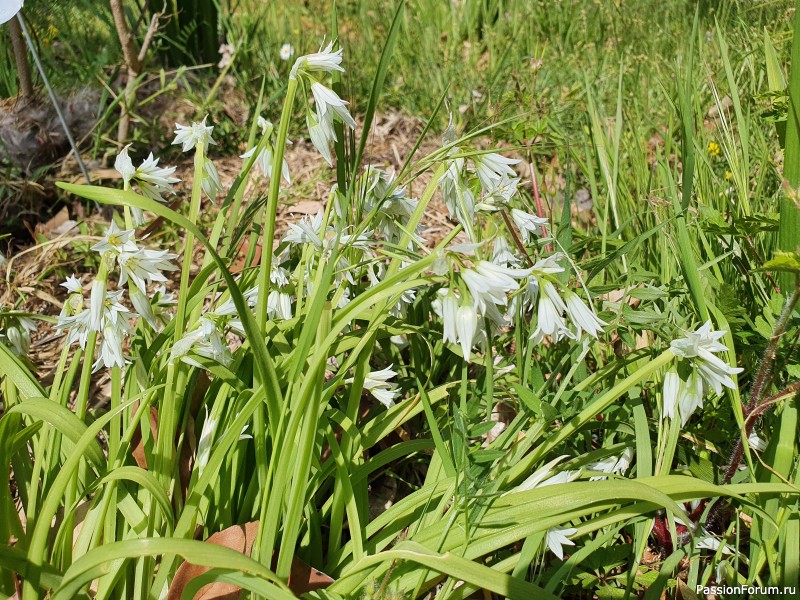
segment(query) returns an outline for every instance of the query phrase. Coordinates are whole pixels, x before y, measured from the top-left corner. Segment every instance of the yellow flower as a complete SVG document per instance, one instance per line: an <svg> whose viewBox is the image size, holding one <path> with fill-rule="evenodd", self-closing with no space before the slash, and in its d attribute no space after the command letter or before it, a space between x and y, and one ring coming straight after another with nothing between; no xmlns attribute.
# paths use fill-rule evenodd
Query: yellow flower
<svg viewBox="0 0 800 600"><path fill-rule="evenodd" d="M715 157L719 156L720 152L720 146L714 141L710 141L707 147L707 151L710 156Z"/></svg>
<svg viewBox="0 0 800 600"><path fill-rule="evenodd" d="M726 180L731 180L733 177L733 175L731 171L726 170L724 176Z"/></svg>

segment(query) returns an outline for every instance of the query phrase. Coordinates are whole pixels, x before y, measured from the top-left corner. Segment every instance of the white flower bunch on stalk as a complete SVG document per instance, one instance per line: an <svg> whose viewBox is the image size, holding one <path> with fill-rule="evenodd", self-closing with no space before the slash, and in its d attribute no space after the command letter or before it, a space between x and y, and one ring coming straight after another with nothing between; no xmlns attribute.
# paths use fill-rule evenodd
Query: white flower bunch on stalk
<svg viewBox="0 0 800 600"><path fill-rule="evenodd" d="M565 270L558 262L564 257L559 252L546 258L538 260L531 269L533 274L529 281L524 297L525 305L537 311L537 326L529 338L537 345L548 337L555 341L566 339L578 339L585 333L597 339L607 323L600 319L591 307L584 303L574 291L564 288L563 284L553 276ZM576 330L570 328L567 318Z"/></svg>
<svg viewBox="0 0 800 600"><path fill-rule="evenodd" d="M163 193L174 194L172 186L181 180L172 176L177 167L158 167L159 159L154 158L152 151L139 167L134 167L128 151L132 144L128 144L117 155L114 166L122 177L125 184L130 185L136 184L142 195L158 202L164 202ZM136 207L132 207L132 213L134 221L134 226L141 226L145 221L143 211Z"/></svg>
<svg viewBox="0 0 800 600"><path fill-rule="evenodd" d="M216 144L212 137L214 127L206 125L207 116L200 123L194 122L188 126L176 123L175 136L172 145L182 145L182 151L187 152L193 149L199 142L205 146Z"/></svg>
<svg viewBox="0 0 800 600"><path fill-rule="evenodd" d="M66 343L70 345L77 342L82 349L86 348L89 333L93 331L101 334L98 357L94 365L95 371L101 367L124 367L126 360L123 351L124 340L134 331L130 323L141 315L156 331L165 321L163 307L159 307L159 317L154 313L147 287L155 283L160 284L167 281L162 271L172 271L177 268L170 262L177 256L165 251L158 251L140 247L136 242L133 230L122 230L112 221L103 238L91 248L101 255L102 265L97 277L92 283L90 297L86 302L80 281L74 276L69 277L62 285L70 292L58 318L56 328L67 333ZM108 270L119 267L118 286L127 286L131 302L139 313L131 311L123 303L124 290L108 290ZM155 292L159 298L158 302L163 305L166 294L164 290Z"/></svg>
<svg viewBox="0 0 800 600"><path fill-rule="evenodd" d="M261 116L259 116L256 123L261 130L262 137L267 138L255 161L265 178L266 177L271 177L272 172L273 152L272 134L274 133L274 127L272 123ZM282 165L281 173L287 184L291 183L288 163L284 157ZM239 157L246 160L253 155L257 148L257 145Z"/></svg>
<svg viewBox="0 0 800 600"><path fill-rule="evenodd" d="M680 416L683 427L695 410L702 407L704 395L711 389L717 397L722 396L723 388L735 389L735 384L731 376L743 372L742 368L732 367L715 354L728 351L728 347L718 341L728 333L723 330L713 331L710 320L693 332L685 332L685 337L673 341L670 346L678 360L677 365L666 373L663 383L663 415L671 419Z"/></svg>
<svg viewBox="0 0 800 600"><path fill-rule="evenodd" d="M296 61L290 73L290 78L301 82L307 98L309 93L305 86L309 87L315 103L315 111L307 104L306 120L312 142L328 164L332 166L331 143L337 141L334 125L336 120L355 130L355 123L347 108L348 102L344 101L331 89L321 83L317 77L337 71L345 72L341 66L343 49L333 50L333 41L324 48L320 48L319 52L299 57Z"/></svg>
<svg viewBox="0 0 800 600"><path fill-rule="evenodd" d="M507 208L517 191L520 180L511 166L521 162L517 159L507 158L496 152L477 152L468 159L463 156L464 149L452 145L457 139L452 113L448 125L442 137L443 148L449 147L444 163L446 168L438 183L450 217L463 225L468 236L472 236L472 225L476 211L491 213ZM523 237L527 240L529 234L525 233ZM526 226L530 232L530 225L526 222Z"/></svg>

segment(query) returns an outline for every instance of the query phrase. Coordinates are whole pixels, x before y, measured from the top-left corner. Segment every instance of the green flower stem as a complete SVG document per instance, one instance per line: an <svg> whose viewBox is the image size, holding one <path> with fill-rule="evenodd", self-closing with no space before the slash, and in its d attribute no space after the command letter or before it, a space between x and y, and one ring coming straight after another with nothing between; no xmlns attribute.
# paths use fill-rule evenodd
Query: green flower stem
<svg viewBox="0 0 800 600"><path fill-rule="evenodd" d="M252 156L246 161L242 172L239 177L243 179L237 189L232 202L227 213L221 216L225 221L225 235L221 249L221 255L226 256L232 256L232 252L231 245L233 241L233 233L241 217L240 213L246 186L246 178L250 172L258 156L267 144L268 139L271 134L271 129L267 134L261 137ZM212 233L211 244L215 244Z"/></svg>
<svg viewBox="0 0 800 600"><path fill-rule="evenodd" d="M186 330L186 309L188 301L188 290L195 237L192 231L186 232L177 309L175 320L175 326L174 341L179 341ZM200 210L201 202L202 182L204 171L204 143L197 142L194 160L194 179L192 188L189 218L192 224L196 225Z"/></svg>
<svg viewBox="0 0 800 600"><path fill-rule="evenodd" d="M175 455L174 436L182 406L178 400L186 386L186 370L181 368L181 363L176 364L171 362L168 367L164 400L159 407L159 435L157 441L156 475L161 477L163 485L168 488L172 477ZM189 229L186 233L173 340L174 344L181 339L189 327L186 316L195 234ZM197 142L194 158L194 176L189 214L189 220L192 225L196 225L199 215L201 204L205 157L205 146L203 142ZM190 317L197 319L203 305L199 305Z"/></svg>
<svg viewBox="0 0 800 600"><path fill-rule="evenodd" d="M28 492L28 503L25 517L30 521L34 521L38 510L39 488L42 471L50 472L54 469L51 462L58 459L60 452L60 434L57 430L53 435L53 429L48 423L44 423L40 437L34 440L34 462L30 482L30 488ZM61 384L69 355L70 347L65 344L58 362L53 383L50 390L49 397L51 401L58 402L61 396ZM80 359L80 353L75 357L75 361Z"/></svg>
<svg viewBox="0 0 800 600"><path fill-rule="evenodd" d="M290 79L278 129L277 137L273 155L272 171L270 181L269 195L263 218L264 230L259 275L259 291L256 310L256 320L259 330L264 331L267 320L267 299L269 288L275 229L275 223L281 178L281 173L292 110L298 83L296 79Z"/></svg>
<svg viewBox="0 0 800 600"><path fill-rule="evenodd" d="M85 420L88 404L88 399L92 376L92 371L98 335L98 331L91 330L88 334L81 372L79 387L77 396L75 413L79 419ZM104 253L101 258L100 264L94 285L100 285L102 289L101 299L105 297L109 269L114 256L109 253ZM71 507L75 502L78 495L78 482L80 474L80 468L74 474L69 483L66 490L65 507ZM72 538L65 535L62 548L62 560L64 565L72 564ZM70 512L65 518L63 527L68 531L72 531L74 527L74 513Z"/></svg>
<svg viewBox="0 0 800 600"><path fill-rule="evenodd" d="M132 217L131 208L126 205L123 208L124 219L125 223L125 229L134 229L134 225ZM131 191L130 181L125 181L123 185L123 191Z"/></svg>

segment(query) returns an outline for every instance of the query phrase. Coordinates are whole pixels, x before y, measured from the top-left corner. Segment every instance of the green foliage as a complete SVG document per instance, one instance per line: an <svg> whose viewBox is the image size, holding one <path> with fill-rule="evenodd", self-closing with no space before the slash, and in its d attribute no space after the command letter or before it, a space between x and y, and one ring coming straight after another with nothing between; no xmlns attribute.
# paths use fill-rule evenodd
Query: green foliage
<svg viewBox="0 0 800 600"><path fill-rule="evenodd" d="M217 27L204 20L216 14L236 53L229 71L252 99L253 113L277 120L267 133L235 128L214 99L221 74L185 93L223 123L213 135L254 148L217 210L204 212L202 184L211 160L203 143L195 147L191 200L176 210L128 189L59 184L66 193L119 208L128 229L133 208L164 218L175 246L199 247L198 264L184 252L175 316L159 329L140 320L130 337L125 364L110 367L110 402L97 407L89 403L95 351L106 333L90 332L83 351L63 350L54 381L43 380L5 338L0 339L0 480L0 531L0 568L0 593L14 594L17 574L25 583L23 599L84 597L129 598L162 597L183 559L211 568L185 595L210 582L231 582L256 597L288 598L295 556L331 575L336 582L305 597L320 599L466 598L477 592L512 598L659 596L714 583L796 586L798 575L798 295L775 279L798 273L798 255L778 242L786 227L780 159L784 74L788 53L786 3L742 7L734 3L686 3L472 2L338 3L334 12L322 0L284 5L243 1L235 5L197 2L173 19L161 40L172 61L216 61ZM309 97L310 79L286 79L297 55L315 51L330 22L348 70L329 85L365 117L360 137L336 121L336 181L317 221L295 222L283 239L275 222L283 195L282 160L286 139L309 136L297 105ZM490 331L484 344L449 333L444 301L451 296L475 315L464 273L493 258L502 237L523 271L494 304L509 315L499 328L485 312L472 326ZM371 121L385 105L422 117L426 126L395 180L368 167ZM476 174L487 155L481 135L501 139L528 158L522 175L536 180L500 204ZM536 337L544 321L545 282L561 293L577 293L604 324L598 331ZM710 353L728 380L684 420L668 414L667 374L686 381ZM443 239L425 246L414 235L454 171L458 176ZM253 520L260 524L249 556L195 540ZM524 236L510 208L546 215L545 234ZM419 178L426 184L399 219L394 200ZM113 288L121 266L102 258L94 281ZM689 348L678 344L705 322L720 335ZM251 172L265 147L272 159L268 186ZM238 338L233 350L202 336L207 319L215 332ZM445 132L443 146L420 158L423 137ZM286 62L277 53L284 42L298 53ZM551 259L563 269L545 273L538 261ZM290 298L290 315L279 313L282 293ZM19 315L3 313L4 334ZM180 72L175 87L195 81ZM470 196L484 209L467 211ZM444 130L450 107L455 127ZM147 424L157 414L156 436Z"/></svg>

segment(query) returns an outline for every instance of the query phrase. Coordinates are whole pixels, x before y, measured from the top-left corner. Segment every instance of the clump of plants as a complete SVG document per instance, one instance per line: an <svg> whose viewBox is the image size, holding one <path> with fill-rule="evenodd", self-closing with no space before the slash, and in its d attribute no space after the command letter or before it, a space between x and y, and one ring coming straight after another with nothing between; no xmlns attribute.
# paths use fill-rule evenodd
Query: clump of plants
<svg viewBox="0 0 800 600"><path fill-rule="evenodd" d="M550 598L587 589L658 597L669 586L779 582L790 576L798 481L765 481L749 450L769 442L770 433L754 428L759 417L791 396L794 384L774 394L774 357L793 322L799 292L790 289L763 363L750 374L738 366L733 338L718 314L703 319L671 309L656 328L617 296L590 288L585 265L560 234L571 222L536 214L507 153L478 149L474 133L459 135L451 119L438 150L422 158L412 155L396 175L361 161L397 32L396 17L377 74L360 139L340 87L344 52L333 41L294 62L277 126L259 116L239 176L226 191L209 154L215 131L207 120L176 126L174 142L193 157L193 171L179 174L151 154L137 167L126 147L116 159L123 189L61 184L70 194L122 208L93 250L100 260L97 273L67 278L68 296L56 327L66 336L54 382L44 385L24 360L30 315L1 313L6 345L0 345L3 410L0 435L0 498L0 592L30 599L191 597L204 585L230 584L258 598L466 598L481 590L508 598ZM296 104L305 112L306 131L324 161L337 167L338 179L320 213L292 222L283 237L275 234L282 184L292 179L284 155ZM683 444L687 426L711 407L729 423L732 458ZM152 248L134 229L158 215L183 233L183 248ZM436 243L427 239L422 219L438 192L446 205L450 227ZM188 211L173 211L164 203L179 175L193 182ZM90 390L100 370L111 377L110 405L92 408ZM243 547L205 543L211 535L247 525ZM198 228L204 195L220 207L210 231ZM327 574L325 581L298 581L294 568L299 560ZM397 479L394 496L375 505L378 483L387 478ZM425 172L431 177L420 197L410 197L408 184ZM269 180L262 196L245 199L245 182ZM750 404L740 401L740 377L754 376ZM183 561L203 568L190 581L178 576ZM244 253L244 268L233 274L231 266Z"/></svg>

